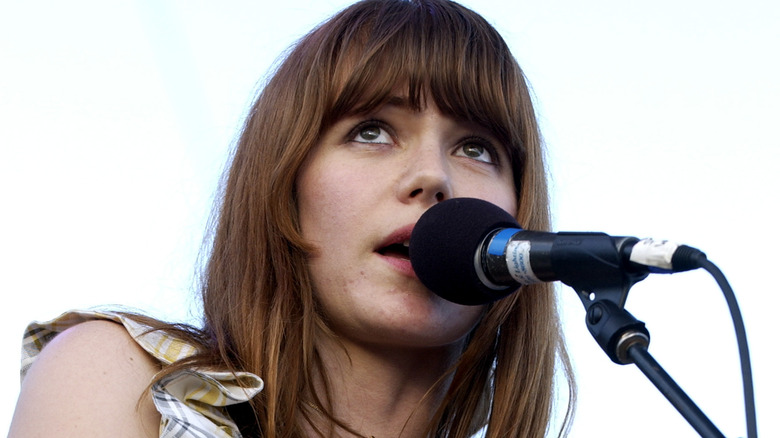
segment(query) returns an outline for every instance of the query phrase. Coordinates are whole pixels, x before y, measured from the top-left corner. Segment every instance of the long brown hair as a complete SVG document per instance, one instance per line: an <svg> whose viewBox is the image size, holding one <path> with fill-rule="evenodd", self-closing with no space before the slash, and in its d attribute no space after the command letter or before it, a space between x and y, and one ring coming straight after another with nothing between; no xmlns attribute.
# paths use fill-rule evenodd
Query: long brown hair
<svg viewBox="0 0 780 438"><path fill-rule="evenodd" d="M421 108L431 98L444 114L485 126L508 148L512 162L519 208L516 217L525 228L549 230L549 210L542 146L530 95L522 72L502 38L482 17L456 3L443 0L366 0L349 7L310 32L295 45L260 92L244 125L225 184L202 288L204 327L189 336L203 346L200 354L166 371L185 366L211 366L253 372L264 380L265 388L244 411L232 413L247 434L270 438L303 436L300 420L309 418L303 394L314 394L315 370L322 369L313 339L318 330L329 331L315 300L307 267L308 246L299 233L295 183L299 168L324 131L340 118L379 107L401 88L415 107ZM445 399L431 421L429 435L465 438L487 425L487 437L542 437L549 427L555 394L554 375L560 365L569 384L569 414L573 403L574 386L562 339L555 297L548 285L535 285L490 305L454 367ZM326 403L315 397L318 409L327 410Z"/></svg>

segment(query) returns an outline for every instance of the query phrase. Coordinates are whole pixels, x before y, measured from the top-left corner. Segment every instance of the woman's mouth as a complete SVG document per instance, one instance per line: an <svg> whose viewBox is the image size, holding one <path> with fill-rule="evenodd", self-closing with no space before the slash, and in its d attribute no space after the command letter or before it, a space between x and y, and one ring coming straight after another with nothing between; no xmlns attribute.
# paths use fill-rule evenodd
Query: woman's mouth
<svg viewBox="0 0 780 438"><path fill-rule="evenodd" d="M384 247L379 248L378 253L385 256L407 260L409 260L409 242L408 240L402 243L394 243Z"/></svg>
<svg viewBox="0 0 780 438"><path fill-rule="evenodd" d="M411 233L414 224L410 224L396 230L387 236L375 251L379 255L396 270L406 276L416 278L415 274L410 261L409 252L409 245Z"/></svg>

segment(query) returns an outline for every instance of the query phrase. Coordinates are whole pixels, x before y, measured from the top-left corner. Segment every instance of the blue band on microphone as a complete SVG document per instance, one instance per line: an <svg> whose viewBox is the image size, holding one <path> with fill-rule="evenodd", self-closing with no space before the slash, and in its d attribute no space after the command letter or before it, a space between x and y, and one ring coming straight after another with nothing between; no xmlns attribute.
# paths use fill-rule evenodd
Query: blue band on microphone
<svg viewBox="0 0 780 438"><path fill-rule="evenodd" d="M494 235L490 243L487 251L489 255L499 256L503 255L507 244L511 237L521 230L517 228L507 228L503 229Z"/></svg>

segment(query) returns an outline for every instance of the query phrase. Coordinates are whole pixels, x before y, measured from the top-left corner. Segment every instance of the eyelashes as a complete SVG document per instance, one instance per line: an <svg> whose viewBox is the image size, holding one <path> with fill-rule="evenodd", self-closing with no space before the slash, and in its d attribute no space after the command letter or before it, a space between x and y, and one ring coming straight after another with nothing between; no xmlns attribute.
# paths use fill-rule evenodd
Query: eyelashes
<svg viewBox="0 0 780 438"><path fill-rule="evenodd" d="M476 135L461 138L453 147L452 154L456 156L464 157L478 162L497 166L501 165L501 156L498 152L496 145L491 141L486 138ZM376 144L381 145L390 145L395 144L397 140L393 130L390 125L383 121L375 119L369 119L359 123L348 132L347 141L355 143L372 145Z"/></svg>

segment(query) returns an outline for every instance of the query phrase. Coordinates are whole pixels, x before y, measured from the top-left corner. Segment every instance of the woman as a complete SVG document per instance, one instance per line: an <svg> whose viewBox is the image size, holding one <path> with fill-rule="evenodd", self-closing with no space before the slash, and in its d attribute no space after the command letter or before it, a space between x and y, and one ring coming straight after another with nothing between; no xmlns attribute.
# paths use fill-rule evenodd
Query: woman
<svg viewBox="0 0 780 438"><path fill-rule="evenodd" d="M553 407L555 363L563 364L573 402L573 384L561 336L554 296L546 285L535 285L488 306L462 306L442 300L423 287L411 268L405 246L415 222L430 205L454 197L481 197L514 214L526 229L549 228L546 186L538 128L523 74L500 36L483 18L458 4L441 0L370 0L354 4L308 34L292 50L259 95L246 121L227 179L202 290L204 321L202 328L171 326L137 316L112 313L72 312L51 323L30 326L24 381L10 436L56 433L60 436L156 436L190 436L340 436L469 437L485 426L487 437L545 436Z"/></svg>

